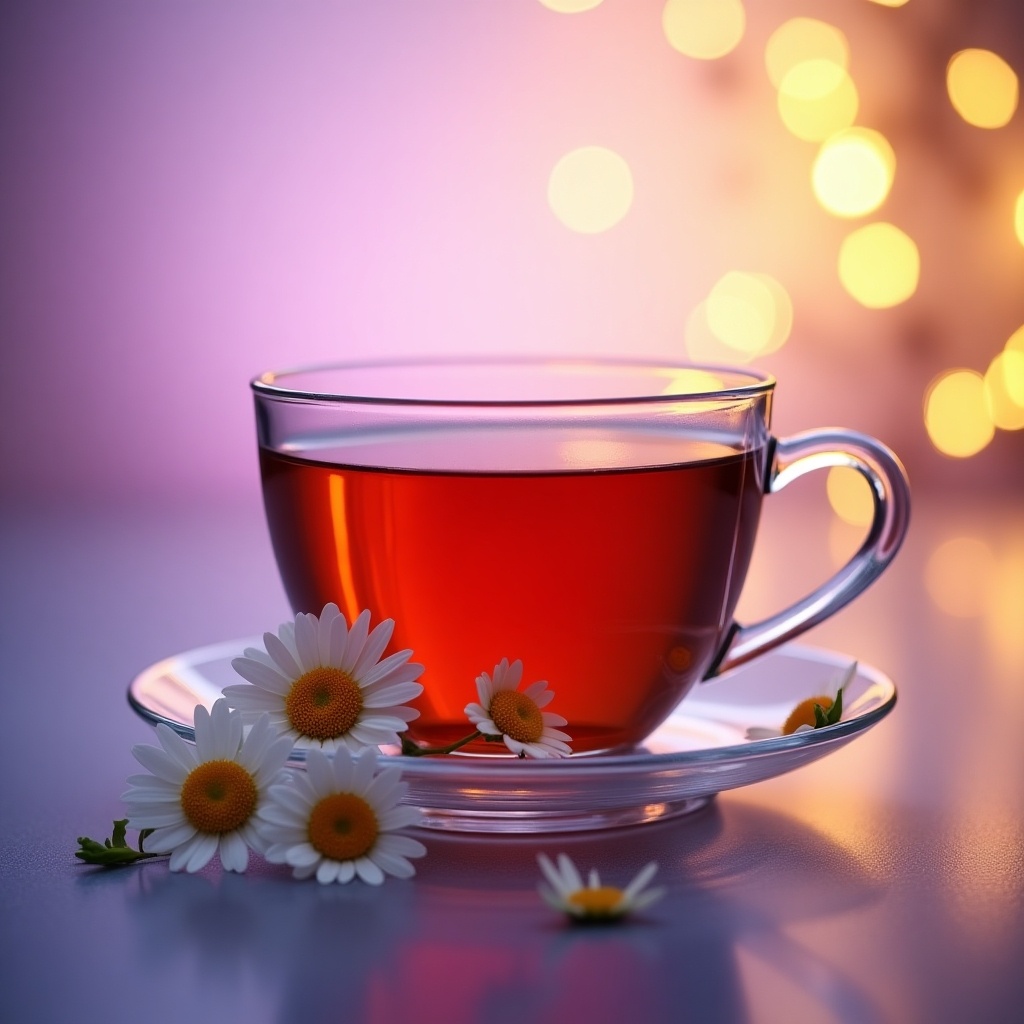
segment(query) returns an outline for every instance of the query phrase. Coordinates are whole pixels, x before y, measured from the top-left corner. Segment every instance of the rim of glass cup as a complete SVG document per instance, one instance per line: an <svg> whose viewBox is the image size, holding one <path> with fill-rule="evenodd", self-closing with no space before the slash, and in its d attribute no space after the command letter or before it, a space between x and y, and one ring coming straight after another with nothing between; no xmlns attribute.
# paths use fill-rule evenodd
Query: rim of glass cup
<svg viewBox="0 0 1024 1024"><path fill-rule="evenodd" d="M453 356L321 363L262 373L249 382L253 392L268 398L324 403L361 403L377 405L406 405L432 407L572 407L624 404L653 404L667 402L749 399L772 392L777 384L773 375L749 367L664 360L566 356L498 356L491 357ZM333 371L356 370L462 367L473 368L498 368L503 367L569 367L677 372L691 370L746 379L735 386L641 395L598 396L585 398L503 399L431 398L351 394L282 386L280 382L287 378Z"/></svg>

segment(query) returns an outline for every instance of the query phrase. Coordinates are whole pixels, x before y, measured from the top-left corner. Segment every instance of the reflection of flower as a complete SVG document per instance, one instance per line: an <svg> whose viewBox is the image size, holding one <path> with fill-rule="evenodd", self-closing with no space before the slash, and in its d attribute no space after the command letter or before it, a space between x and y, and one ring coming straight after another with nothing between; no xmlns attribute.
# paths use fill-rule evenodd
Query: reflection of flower
<svg viewBox="0 0 1024 1024"><path fill-rule="evenodd" d="M170 870L195 872L205 866L217 852L225 870L242 872L248 867L248 847L260 848L253 821L272 781L283 766L291 750L291 741L276 734L265 715L259 718L244 741L242 717L222 699L215 702L211 713L200 705L194 710L195 745L194 749L162 722L155 727L161 746L137 745L131 749L134 756L152 775L132 775L127 780L131 788L124 794L133 828L154 830L146 841L148 851L170 853Z"/></svg>
<svg viewBox="0 0 1024 1024"><path fill-rule="evenodd" d="M328 753L343 747L355 752L366 746L399 743L398 735L420 712L402 705L422 693L423 687L414 681L422 671L422 666L410 662L411 650L402 651L380 660L394 628L394 620L386 619L369 633L370 611L363 611L349 629L336 604L326 604L320 617L302 612L275 633L264 633L265 652L250 647L231 666L250 683L224 687L225 697L250 720L263 711L270 714L272 724L290 736L297 747L320 747Z"/></svg>
<svg viewBox="0 0 1024 1024"><path fill-rule="evenodd" d="M664 889L645 888L658 870L655 862L647 863L624 890L602 885L597 871L592 869L586 886L576 867L567 855L559 854L557 868L545 854L538 854L538 861L545 878L551 887L540 884L539 889L542 898L555 909L563 911L578 920L593 921L607 921L617 919L630 912L643 909L664 896Z"/></svg>
<svg viewBox="0 0 1024 1024"><path fill-rule="evenodd" d="M294 877L302 879L315 875L320 883L347 883L357 875L368 884L380 885L388 873L404 879L416 873L408 858L422 857L426 851L422 843L393 831L419 822L420 812L412 807L398 805L407 790L399 769L392 766L376 773L377 750L368 746L354 759L344 747L338 749L332 762L321 751L311 750L307 753L306 773L296 773L289 784L272 786L268 803L260 811L257 826L266 845L265 858L272 863L286 863L294 868Z"/></svg>
<svg viewBox="0 0 1024 1024"><path fill-rule="evenodd" d="M854 661L833 683L831 690L833 696L820 695L807 698L796 705L780 728L773 728L752 726L746 730L746 739L753 740L772 738L804 732L834 724L841 720L844 691L855 676L858 663Z"/></svg>
<svg viewBox="0 0 1024 1024"><path fill-rule="evenodd" d="M567 725L567 720L560 716L540 710L551 702L554 695L544 680L535 682L520 692L518 688L523 672L522 662L518 659L510 665L506 657L495 667L493 678L485 671L476 679L479 702L468 704L464 711L480 733L486 736L501 736L509 750L518 755L540 758L559 757L569 754L571 737L554 727Z"/></svg>

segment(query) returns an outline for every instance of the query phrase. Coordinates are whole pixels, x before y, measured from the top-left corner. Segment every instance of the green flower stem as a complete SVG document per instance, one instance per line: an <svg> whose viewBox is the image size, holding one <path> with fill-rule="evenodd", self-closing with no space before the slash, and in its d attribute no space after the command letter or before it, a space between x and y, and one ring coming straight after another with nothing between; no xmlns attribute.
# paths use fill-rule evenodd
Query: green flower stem
<svg viewBox="0 0 1024 1024"><path fill-rule="evenodd" d="M473 733L446 746L434 747L428 747L420 746L407 737L402 736L402 753L407 756L428 756L449 754L461 748L478 739L482 739L488 742L501 742L503 737L486 735L478 731L474 731Z"/></svg>
<svg viewBox="0 0 1024 1024"><path fill-rule="evenodd" d="M152 833L152 829L140 829L137 850L129 847L126 841L126 829L128 825L128 819L114 820L112 836L101 843L87 837L78 837L79 849L75 851L75 856L85 863L95 865L111 867L127 865L144 859L160 857L167 855L144 851L144 840Z"/></svg>

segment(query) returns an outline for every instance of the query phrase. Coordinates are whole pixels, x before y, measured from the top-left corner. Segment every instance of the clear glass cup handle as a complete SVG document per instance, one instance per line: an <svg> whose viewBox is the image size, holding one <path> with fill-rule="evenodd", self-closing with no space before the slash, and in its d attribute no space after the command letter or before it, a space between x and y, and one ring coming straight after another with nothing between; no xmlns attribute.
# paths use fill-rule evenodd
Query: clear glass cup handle
<svg viewBox="0 0 1024 1024"><path fill-rule="evenodd" d="M904 540L909 522L910 492L905 470L895 455L878 441L853 431L834 429L810 431L774 441L770 449L766 493L775 493L795 479L811 471L840 466L855 469L867 480L873 494L874 512L868 535L858 551L839 571L807 597L774 616L748 626L734 624L721 653L704 677L709 679L787 641L837 612L870 585L889 564Z"/></svg>

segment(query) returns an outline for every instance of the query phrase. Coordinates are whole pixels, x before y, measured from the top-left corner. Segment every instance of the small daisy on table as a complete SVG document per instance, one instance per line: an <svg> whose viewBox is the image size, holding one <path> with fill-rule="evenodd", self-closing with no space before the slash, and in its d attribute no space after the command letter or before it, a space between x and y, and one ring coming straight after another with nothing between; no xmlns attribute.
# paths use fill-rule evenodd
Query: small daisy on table
<svg viewBox="0 0 1024 1024"><path fill-rule="evenodd" d="M858 664L855 660L834 682L830 689L831 695L822 695L809 697L797 704L787 717L781 728L753 726L746 729L746 739L755 740L774 738L812 731L841 721L845 691L856 675Z"/></svg>
<svg viewBox="0 0 1024 1024"><path fill-rule="evenodd" d="M624 889L603 885L596 870L591 871L586 885L573 861L565 854L558 855L558 867L543 853L538 855L539 865L549 885L540 884L539 891L543 899L555 909L567 913L575 920L583 922L605 922L617 920L628 913L641 910L651 905L664 895L664 889L646 888L658 869L655 862L648 863Z"/></svg>
<svg viewBox="0 0 1024 1024"><path fill-rule="evenodd" d="M377 749L368 746L353 758L345 747L340 747L332 760L318 750L307 751L305 773L295 773L288 784L271 786L268 802L260 810L257 826L265 846L264 855L269 862L292 865L294 877L304 879L315 875L319 883L347 883L356 877L373 886L383 883L386 873L401 878L413 877L415 870L408 858L422 857L427 850L422 843L394 831L417 823L421 816L416 808L399 804L408 787L400 779L400 769L391 766L377 772Z"/></svg>
<svg viewBox="0 0 1024 1024"><path fill-rule="evenodd" d="M557 728L569 724L562 716L540 710L549 704L554 696L545 680L534 682L523 690L518 689L523 673L523 662L518 659L510 665L506 657L494 668L493 678L485 671L476 680L479 702L467 705L464 712L483 736L500 736L510 751L518 755L539 758L557 758L571 754L571 737Z"/></svg>
<svg viewBox="0 0 1024 1024"><path fill-rule="evenodd" d="M153 830L146 840L150 853L170 853L169 870L199 871L218 853L224 870L242 872L248 867L248 848L260 849L254 819L291 751L291 741L274 732L266 715L260 717L243 741L242 715L230 710L226 701L220 698L209 712L199 705L194 712L195 746L189 745L163 722L155 727L160 746L135 745L131 754L151 773L129 776L129 789L123 794L133 828Z"/></svg>
<svg viewBox="0 0 1024 1024"><path fill-rule="evenodd" d="M369 632L370 612L364 610L349 628L337 605L329 602L319 616L302 612L275 633L264 633L265 651L247 647L243 657L232 660L232 668L249 683L227 686L223 691L231 706L241 711L247 722L264 712L271 716L271 724L286 734L299 749L320 748L329 753L342 748L355 752L365 747L399 743L399 736L420 713L403 703L419 696L424 688L416 681L424 667L410 662L411 650L402 651L380 660L394 630L394 620L386 619Z"/></svg>

